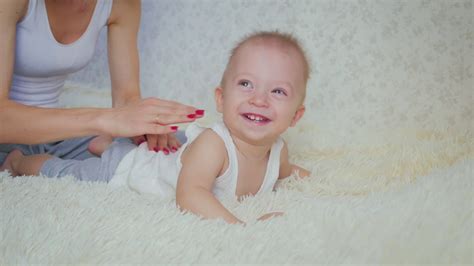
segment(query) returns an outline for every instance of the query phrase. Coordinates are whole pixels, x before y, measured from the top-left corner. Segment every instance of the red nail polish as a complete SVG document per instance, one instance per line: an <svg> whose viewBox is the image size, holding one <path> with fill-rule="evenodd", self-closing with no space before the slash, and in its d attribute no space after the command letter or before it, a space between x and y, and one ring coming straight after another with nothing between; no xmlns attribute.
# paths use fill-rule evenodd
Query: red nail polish
<svg viewBox="0 0 474 266"><path fill-rule="evenodd" d="M143 143L144 141L145 143L145 139L140 139L137 141L137 145L139 145Z"/></svg>
<svg viewBox="0 0 474 266"><path fill-rule="evenodd" d="M178 128L178 126L171 126L171 128L170 126L171 130L176 131Z"/></svg>
<svg viewBox="0 0 474 266"><path fill-rule="evenodd" d="M152 149L156 152L159 152L160 150L160 148L159 147L155 147Z"/></svg>
<svg viewBox="0 0 474 266"><path fill-rule="evenodd" d="M186 116L189 118L195 118L196 115L194 114L190 114Z"/></svg>
<svg viewBox="0 0 474 266"><path fill-rule="evenodd" d="M167 155L169 154L169 150L167 148L163 148L163 152L166 156Z"/></svg>
<svg viewBox="0 0 474 266"><path fill-rule="evenodd" d="M172 148L171 146L171 151L174 152L178 151L177 150L177 148L173 146Z"/></svg>
<svg viewBox="0 0 474 266"><path fill-rule="evenodd" d="M199 109L195 111L195 114L200 115L204 115L205 110Z"/></svg>

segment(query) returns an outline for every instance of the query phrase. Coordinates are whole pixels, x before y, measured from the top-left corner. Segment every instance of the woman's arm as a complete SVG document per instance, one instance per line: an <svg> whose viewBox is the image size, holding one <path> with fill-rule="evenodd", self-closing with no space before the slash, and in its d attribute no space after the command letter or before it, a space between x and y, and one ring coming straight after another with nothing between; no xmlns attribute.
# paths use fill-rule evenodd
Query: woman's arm
<svg viewBox="0 0 474 266"><path fill-rule="evenodd" d="M140 99L139 74L139 56L137 46L137 37L140 24L140 11L141 13L140 1L136 0L124 0L120 1L114 1L111 14L108 23L108 51L109 65L112 88L112 101L114 106L120 106ZM154 135L150 134L146 136L149 150L155 149L171 151L173 147L176 149L181 145L173 134ZM188 119L182 122L188 122L195 119Z"/></svg>
<svg viewBox="0 0 474 266"><path fill-rule="evenodd" d="M116 136L128 137L146 134L166 134L176 131L166 124L193 121L186 116L195 112L195 108L174 102L161 100L152 98L144 100L136 99L114 108L86 108L64 109L42 108L27 106L9 100L9 92L12 80L14 62L16 30L16 25L26 12L29 1L3 0L0 3L0 143L16 143L31 144L42 143L76 137L102 134ZM135 95L115 96L116 99L134 99ZM120 94L127 94L127 91L121 91Z"/></svg>
<svg viewBox="0 0 474 266"><path fill-rule="evenodd" d="M95 133L100 130L94 128L93 122L98 116L99 111L95 109L85 110L71 110L66 112L62 112L56 109L49 109L30 107L19 104L9 100L9 92L12 80L13 72L15 49L16 25L26 13L28 6L28 1L6 0L0 2L0 126L0 143L38 143L67 138L73 136L82 136Z"/></svg>
<svg viewBox="0 0 474 266"><path fill-rule="evenodd" d="M16 1L18 0L5 0L0 2L0 99L8 98L9 90L11 84L13 72L15 49L16 27L17 22L20 21L27 11L28 0Z"/></svg>
<svg viewBox="0 0 474 266"><path fill-rule="evenodd" d="M45 109L25 106L9 100L9 92L12 80L13 72L15 49L16 25L26 13L28 6L28 1L7 0L9 1L0 1L0 143L34 143L45 142L70 137L70 135L64 133L63 126L70 127L69 131L75 135L81 136L86 135L87 131L94 132L94 129L86 129L84 125L96 116L96 110L82 111L71 111L66 114L61 113L54 109ZM74 120L77 122L70 122Z"/></svg>
<svg viewBox="0 0 474 266"><path fill-rule="evenodd" d="M139 84L139 58L137 46L137 38L140 22L140 1L136 0L113 1L112 11L108 23L108 55L110 74L112 89L112 101L114 106L120 106L132 101L141 99Z"/></svg>
<svg viewBox="0 0 474 266"><path fill-rule="evenodd" d="M178 180L176 194L176 203L182 209L190 211L207 219L221 218L230 223L243 223L222 205L215 197L212 192L213 185L224 165L226 154L225 146L222 139L209 129L204 132L191 144L186 149L183 153L182 160L182 168Z"/></svg>
<svg viewBox="0 0 474 266"><path fill-rule="evenodd" d="M13 72L15 49L16 25L26 13L28 6L28 1L6 0L0 2L0 143L21 143L30 144L51 141L74 136L83 136L89 133L95 133L94 127L90 121L99 115L97 110L88 110L61 112L55 109L49 109L29 107L9 100L9 92L12 80ZM88 124L90 128L86 127Z"/></svg>

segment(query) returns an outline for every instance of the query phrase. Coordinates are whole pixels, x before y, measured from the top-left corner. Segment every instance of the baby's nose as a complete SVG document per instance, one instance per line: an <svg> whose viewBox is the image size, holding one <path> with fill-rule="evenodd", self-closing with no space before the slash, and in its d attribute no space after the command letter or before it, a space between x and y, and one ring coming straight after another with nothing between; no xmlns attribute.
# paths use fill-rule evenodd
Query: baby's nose
<svg viewBox="0 0 474 266"><path fill-rule="evenodd" d="M251 98L250 101L250 103L256 106L266 106L268 105L268 101L266 93L260 92L255 92Z"/></svg>

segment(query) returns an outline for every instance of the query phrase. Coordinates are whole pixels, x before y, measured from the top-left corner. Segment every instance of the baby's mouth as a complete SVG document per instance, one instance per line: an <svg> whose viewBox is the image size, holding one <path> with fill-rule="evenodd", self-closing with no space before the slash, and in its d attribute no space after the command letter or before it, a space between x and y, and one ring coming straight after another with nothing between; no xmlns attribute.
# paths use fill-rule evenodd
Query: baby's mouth
<svg viewBox="0 0 474 266"><path fill-rule="evenodd" d="M264 116L258 114L250 113L243 113L242 116L243 117L248 120L252 122L260 124L267 123L271 121L272 120Z"/></svg>

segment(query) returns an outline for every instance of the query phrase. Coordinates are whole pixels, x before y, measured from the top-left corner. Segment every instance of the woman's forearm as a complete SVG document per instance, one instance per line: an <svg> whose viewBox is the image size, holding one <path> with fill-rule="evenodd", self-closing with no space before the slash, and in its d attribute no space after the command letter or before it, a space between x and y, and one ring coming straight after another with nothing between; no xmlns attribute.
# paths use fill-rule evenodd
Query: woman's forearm
<svg viewBox="0 0 474 266"><path fill-rule="evenodd" d="M61 109L32 107L19 104L9 100L0 100L0 143L11 143L32 144L43 143L77 137L96 135L108 135L114 137L130 137L148 134L168 134L176 131L177 127L171 124L178 123L186 123L194 120L187 115L195 112L195 108L174 102L162 100L155 98L149 98L135 101L113 108L83 108Z"/></svg>
<svg viewBox="0 0 474 266"><path fill-rule="evenodd" d="M4 100L0 102L0 143L11 143L34 144L56 141L71 138L104 133L101 124L101 118L107 109L93 108L60 109L46 108L42 108L27 106L8 100Z"/></svg>

